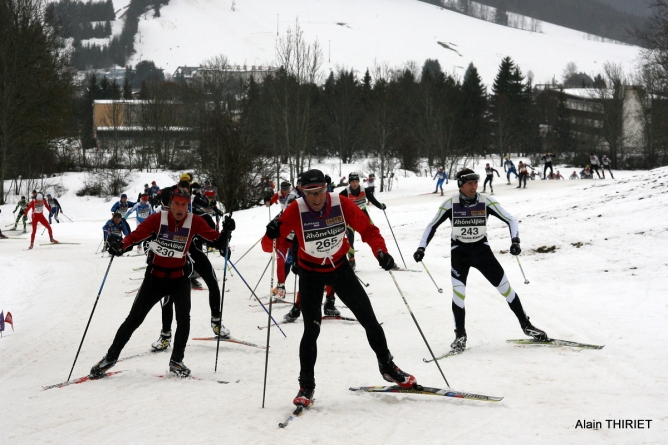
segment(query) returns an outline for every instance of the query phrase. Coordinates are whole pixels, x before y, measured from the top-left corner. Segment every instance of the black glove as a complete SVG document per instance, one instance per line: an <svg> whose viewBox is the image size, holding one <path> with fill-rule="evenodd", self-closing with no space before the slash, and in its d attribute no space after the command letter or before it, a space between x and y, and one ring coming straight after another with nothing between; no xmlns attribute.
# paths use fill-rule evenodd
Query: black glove
<svg viewBox="0 0 668 445"><path fill-rule="evenodd" d="M378 257L377 257L379 264L384 270L388 271L393 269L397 267L396 266L393 258L389 253L385 253L381 251L378 251Z"/></svg>
<svg viewBox="0 0 668 445"><path fill-rule="evenodd" d="M299 275L299 269L298 262L294 260L291 266L291 270L294 275L297 276Z"/></svg>
<svg viewBox="0 0 668 445"><path fill-rule="evenodd" d="M386 210L387 206L383 203L381 203L381 208L383 211Z"/></svg>
<svg viewBox="0 0 668 445"><path fill-rule="evenodd" d="M226 215L224 218L222 226L223 228L223 232L227 233L228 234L235 230L236 226L235 222L230 215Z"/></svg>
<svg viewBox="0 0 668 445"><path fill-rule="evenodd" d="M225 257L225 252L227 252L227 258L228 260L231 259L231 251L228 246L224 246L226 247L219 249L220 255L223 257Z"/></svg>
<svg viewBox="0 0 668 445"><path fill-rule="evenodd" d="M510 252L511 254L516 256L520 254L521 252L520 243L520 239L517 237L513 238L512 239L512 243L510 248Z"/></svg>
<svg viewBox="0 0 668 445"><path fill-rule="evenodd" d="M107 250L111 255L118 256L122 256L123 254L122 240L119 238L113 237L109 237L107 241Z"/></svg>
<svg viewBox="0 0 668 445"><path fill-rule="evenodd" d="M413 257L416 262L421 262L423 259L425 255L425 248L421 247L419 247L414 254Z"/></svg>
<svg viewBox="0 0 668 445"><path fill-rule="evenodd" d="M271 239L276 239L280 237L280 225L283 223L279 221L275 219L274 218L266 227L266 235Z"/></svg>

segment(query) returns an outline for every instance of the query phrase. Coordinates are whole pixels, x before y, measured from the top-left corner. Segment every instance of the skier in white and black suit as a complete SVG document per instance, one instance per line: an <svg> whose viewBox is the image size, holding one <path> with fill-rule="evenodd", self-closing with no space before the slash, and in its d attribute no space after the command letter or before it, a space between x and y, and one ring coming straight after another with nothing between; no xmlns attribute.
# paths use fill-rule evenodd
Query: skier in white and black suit
<svg viewBox="0 0 668 445"><path fill-rule="evenodd" d="M459 193L443 202L440 206L437 215L426 228L417 250L414 254L415 262L421 262L425 255L425 250L440 225L447 219L452 219L451 244L451 279L453 287L452 306L455 322L455 340L450 346L455 350L465 350L467 337L465 327L465 304L467 276L471 267L477 268L507 301L511 309L516 315L525 334L540 340L548 338L546 333L531 324L523 309L519 297L510 285L503 269L493 254L486 237L486 227L488 215L493 215L508 224L512 241L510 251L513 256L521 253L518 224L514 217L504 210L497 201L489 196L477 194L479 176L473 170L466 168L457 173Z"/></svg>

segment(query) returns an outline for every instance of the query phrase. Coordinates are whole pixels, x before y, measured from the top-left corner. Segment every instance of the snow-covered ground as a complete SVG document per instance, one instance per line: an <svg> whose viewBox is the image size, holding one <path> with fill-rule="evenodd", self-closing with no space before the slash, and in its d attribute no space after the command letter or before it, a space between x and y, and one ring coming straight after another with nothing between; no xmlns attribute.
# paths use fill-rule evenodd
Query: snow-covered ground
<svg viewBox="0 0 668 445"><path fill-rule="evenodd" d="M289 27L294 28L297 18L308 42L319 41L324 55L323 71L336 70L338 66L359 71L360 80L367 68L373 69L374 63L387 63L395 68L413 60L421 66L427 58L438 59L445 70L462 76L470 61L476 65L485 83L492 84L502 57L511 56L525 73L532 70L536 83L547 83L555 77L558 82L567 63L573 61L581 72L600 73L606 61L618 63L630 70L638 53L638 47L586 40L584 33L547 23L542 24L543 33L535 33L497 25L414 0L271 0L171 0L169 4L161 9L161 18L152 18L152 11L138 21L142 39L136 39L136 53L128 63L133 65L142 60L152 60L171 75L180 65L197 66L213 56L224 54L235 65L270 65L274 62L277 33L284 38Z"/></svg>
<svg viewBox="0 0 668 445"><path fill-rule="evenodd" d="M115 369L129 371L100 381L43 391L41 386L65 381L110 259L94 254L113 201L75 197L82 175L66 174L62 181L69 190L60 200L72 221L53 225L56 239L79 245L39 246L49 240L40 227L34 251L26 251L29 240L0 240L0 309L14 314L15 332L8 326L0 343L0 393L3 401L0 426L4 443L98 444L281 443L404 444L408 443L579 444L664 444L668 438L666 292L668 228L664 212L668 204L668 167L647 172L615 172L616 180L532 181L521 191L495 178L495 198L521 221L522 265L531 284L525 285L515 259L505 252L510 244L507 228L498 220L490 219L490 242L533 322L552 337L605 345L603 350L513 346L504 340L523 337L515 317L493 287L477 272L470 273L467 306L468 352L440 362L453 389L505 397L499 404L427 396L355 394L347 389L351 386L384 384L360 326L346 322L325 320L319 342L319 359L316 366L317 404L283 431L276 426L292 411L291 402L298 389L298 349L302 323L283 326L287 339L272 329L265 410L261 408L265 353L261 350L222 342L216 377L231 383L154 378L167 370L169 352L119 362ZM379 268L368 247L358 241L358 275L370 285L371 299L398 365L416 376L424 386L445 386L436 366L421 361L429 354L389 275ZM454 336L450 304L448 227L441 228L427 250L425 261L444 294L439 294L425 272L397 272L395 276L435 353L445 352ZM142 257L122 257L113 262L72 377L82 376L103 356L130 307L141 273L131 270L144 264ZM409 269L421 269L411 258L424 228L443 198L430 194L435 182L425 177L400 177L392 192L380 193ZM268 320L262 308L250 307L249 292L236 273L228 279L223 319L235 338L264 344L267 333L256 328ZM238 228L232 240L234 261L263 235L268 210L263 207L234 213ZM198 377L213 378L215 343L190 341L184 361ZM160 310L156 306L132 338L121 356L145 352L160 333ZM191 337L211 335L206 292L193 291ZM256 246L237 266L246 280L254 286L270 258ZM172 183L175 173L137 174L126 192L133 198L145 182ZM397 262L402 262L384 216L375 208L370 211ZM606 419L652 419L649 429L608 429ZM578 420L603 421L603 428L595 431L574 428ZM2 205L1 225L9 225L14 205ZM269 278L265 276L259 288L262 295L269 293ZM223 258L211 257L222 276ZM535 253L542 246L557 248L553 253ZM277 307L274 314L280 318L289 307ZM446 187L448 194L456 190L452 180Z"/></svg>

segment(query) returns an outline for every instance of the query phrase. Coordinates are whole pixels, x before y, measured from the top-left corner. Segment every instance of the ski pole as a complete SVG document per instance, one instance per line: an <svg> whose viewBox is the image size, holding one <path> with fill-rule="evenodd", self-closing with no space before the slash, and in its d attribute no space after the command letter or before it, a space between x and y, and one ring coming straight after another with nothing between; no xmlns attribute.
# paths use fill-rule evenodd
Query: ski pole
<svg viewBox="0 0 668 445"><path fill-rule="evenodd" d="M365 283L356 273L355 275L356 277L361 284L365 287L369 287L369 283Z"/></svg>
<svg viewBox="0 0 668 445"><path fill-rule="evenodd" d="M228 267L229 253L229 244L231 232L229 233L225 233L226 240L225 249L225 264L223 276L222 293L221 291L220 310L218 326L217 343L214 371L217 372L217 365L219 352L220 338L220 333L222 325L223 307L225 291L226 281L226 276ZM232 215L230 212L230 219Z"/></svg>
<svg viewBox="0 0 668 445"><path fill-rule="evenodd" d="M520 256L515 256L516 259L524 278L524 284L529 284L529 281L527 279L520 262L519 257Z"/></svg>
<svg viewBox="0 0 668 445"><path fill-rule="evenodd" d="M244 283L252 293L253 295L267 313L269 314L269 312L266 307L257 296L240 273L239 272L234 263L230 260L229 261L229 265L230 263L232 267L237 273ZM273 317L271 318L274 322L274 323L285 337L287 338L287 336L280 327L280 326Z"/></svg>
<svg viewBox="0 0 668 445"><path fill-rule="evenodd" d="M71 222L73 222L70 218L61 211L60 213Z"/></svg>
<svg viewBox="0 0 668 445"><path fill-rule="evenodd" d="M102 244L102 242L105 240L101 240L101 241L96 250L95 254L97 254Z"/></svg>
<svg viewBox="0 0 668 445"><path fill-rule="evenodd" d="M237 263L241 261L241 259L247 255L262 239L261 237L257 242L252 245L237 261Z"/></svg>
<svg viewBox="0 0 668 445"><path fill-rule="evenodd" d="M394 234L393 230L386 213L385 210L384 208L383 211L394 239L400 254L403 263L405 268L407 269L407 266L404 259L400 249L396 238Z"/></svg>
<svg viewBox="0 0 668 445"><path fill-rule="evenodd" d="M265 406L265 402L266 388L268 368L268 362L270 342L270 331L272 316L271 314L273 306L271 292L270 295L270 299L268 316L267 327L267 337L265 359L264 381L263 386L263 391L262 408L266 407ZM276 241L274 238L272 249L272 262L271 285L273 291L273 273L276 250Z"/></svg>
<svg viewBox="0 0 668 445"><path fill-rule="evenodd" d="M40 236L42 236L44 233L46 229L46 227L45 227L42 232Z"/></svg>
<svg viewBox="0 0 668 445"><path fill-rule="evenodd" d="M423 267L436 287L439 293L443 293L443 289L439 287L433 278L428 269L426 265L422 260L421 263Z"/></svg>
<svg viewBox="0 0 668 445"><path fill-rule="evenodd" d="M269 266L271 263L271 258L270 258L258 282L253 290L254 293L257 289L264 275L269 267ZM253 293L251 293L250 297L249 295L249 300L253 297Z"/></svg>
<svg viewBox="0 0 668 445"><path fill-rule="evenodd" d="M293 305L296 304L296 296L297 290L296 292L297 284L297 275L295 274L294 286L293 293Z"/></svg>
<svg viewBox="0 0 668 445"><path fill-rule="evenodd" d="M82 346L88 329L98 302L103 288L107 278L108 274L114 258L114 256L112 255L106 271L100 288L91 313L83 335L71 369L67 381L70 380L72 373Z"/></svg>
<svg viewBox="0 0 668 445"><path fill-rule="evenodd" d="M420 327L402 291L401 290L395 277L391 270L387 272L389 272L411 316L416 325L416 326L420 333L432 357L434 362L437 366L448 388L451 388L439 364Z"/></svg>

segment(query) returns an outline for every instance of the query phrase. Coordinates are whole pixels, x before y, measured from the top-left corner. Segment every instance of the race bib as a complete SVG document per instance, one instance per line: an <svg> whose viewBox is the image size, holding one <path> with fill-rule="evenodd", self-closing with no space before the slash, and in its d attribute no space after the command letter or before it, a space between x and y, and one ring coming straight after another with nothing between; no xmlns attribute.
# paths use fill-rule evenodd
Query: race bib
<svg viewBox="0 0 668 445"><path fill-rule="evenodd" d="M168 221L168 211L161 211L161 226L156 240L149 243L149 247L159 256L171 258L182 258L186 255L186 251L192 223L192 213L188 214L182 227L178 230L174 232L169 230Z"/></svg>
<svg viewBox="0 0 668 445"><path fill-rule="evenodd" d="M457 240L466 243L472 243L482 240L486 235L486 205L484 201L470 207L465 207L458 202L458 198L453 199L452 216L452 228L454 236Z"/></svg>
<svg viewBox="0 0 668 445"><path fill-rule="evenodd" d="M353 195L350 186L348 188L348 198L352 200L359 208L364 210L366 207L366 201L367 203L366 195L365 191L362 185L360 185L361 190L357 196Z"/></svg>
<svg viewBox="0 0 668 445"><path fill-rule="evenodd" d="M323 259L332 257L342 246L346 231L346 225L340 202L340 197L336 194L330 194L331 204L331 211L327 218L317 218L309 209L303 197L297 200L299 208L303 232L304 251L308 254L314 257Z"/></svg>
<svg viewBox="0 0 668 445"><path fill-rule="evenodd" d="M138 216L141 218L146 219L150 214L150 209L147 205L147 207L138 209Z"/></svg>
<svg viewBox="0 0 668 445"><path fill-rule="evenodd" d="M43 213L44 205L42 204L35 204L34 209L34 213L37 214L41 214Z"/></svg>

